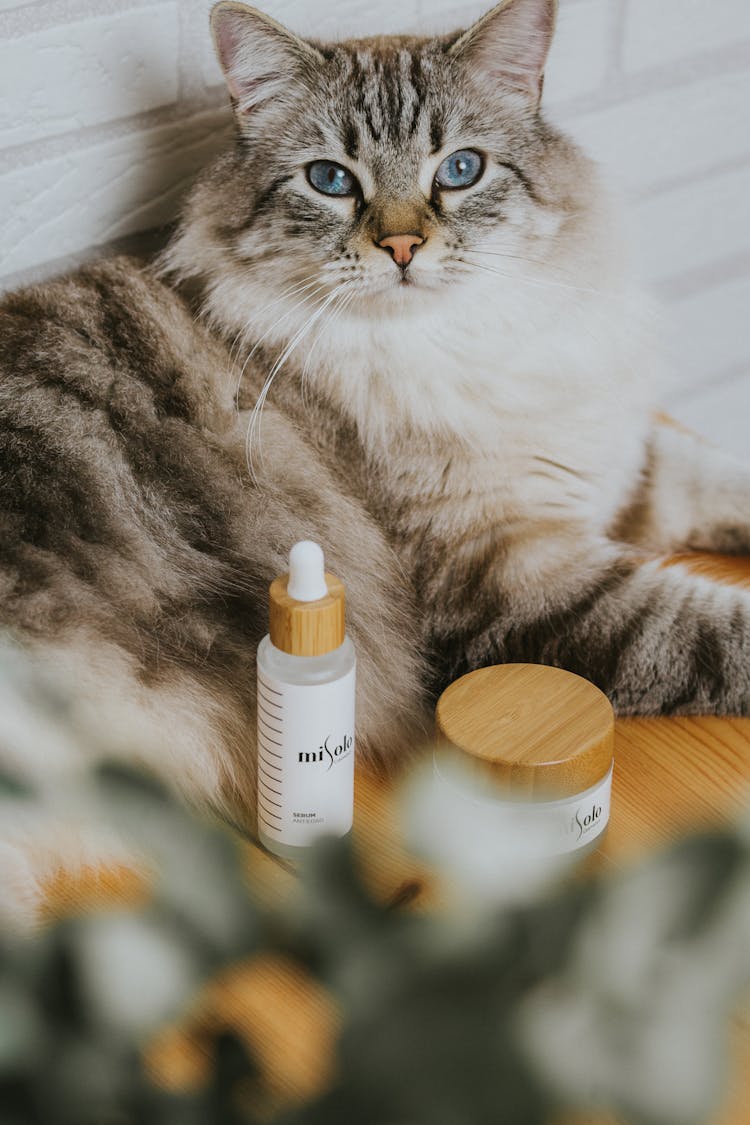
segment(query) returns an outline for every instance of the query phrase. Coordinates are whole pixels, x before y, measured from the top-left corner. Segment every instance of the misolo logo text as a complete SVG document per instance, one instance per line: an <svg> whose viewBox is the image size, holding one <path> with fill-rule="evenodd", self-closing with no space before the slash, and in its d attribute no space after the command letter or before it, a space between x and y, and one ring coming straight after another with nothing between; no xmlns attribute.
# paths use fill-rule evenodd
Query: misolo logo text
<svg viewBox="0 0 750 1125"><path fill-rule="evenodd" d="M323 744L315 751L299 752L298 759L299 764L326 763L325 770L330 770L334 763L348 756L352 750L353 742L353 736L346 734L337 743L332 735L327 736Z"/></svg>
<svg viewBox="0 0 750 1125"><path fill-rule="evenodd" d="M585 835L589 833L600 822L603 812L603 807L593 802L585 811L580 808L576 810L575 814L571 819L566 829L566 834L575 836L578 841Z"/></svg>

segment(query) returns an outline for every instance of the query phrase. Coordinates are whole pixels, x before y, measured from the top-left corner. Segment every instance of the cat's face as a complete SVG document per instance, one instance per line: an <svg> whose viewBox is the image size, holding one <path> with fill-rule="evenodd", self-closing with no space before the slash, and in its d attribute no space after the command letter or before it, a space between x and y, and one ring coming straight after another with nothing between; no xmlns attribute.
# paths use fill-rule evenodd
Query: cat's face
<svg viewBox="0 0 750 1125"><path fill-rule="evenodd" d="M542 77L554 21L554 0L509 0L464 34L438 39L383 39L327 45L303 42L251 8L224 2L213 11L213 31L235 108L240 138L235 214L224 227L232 258L289 283L381 302L402 302L490 274L513 277L516 261L541 259L564 218L565 206L550 188L549 133L538 114Z"/></svg>

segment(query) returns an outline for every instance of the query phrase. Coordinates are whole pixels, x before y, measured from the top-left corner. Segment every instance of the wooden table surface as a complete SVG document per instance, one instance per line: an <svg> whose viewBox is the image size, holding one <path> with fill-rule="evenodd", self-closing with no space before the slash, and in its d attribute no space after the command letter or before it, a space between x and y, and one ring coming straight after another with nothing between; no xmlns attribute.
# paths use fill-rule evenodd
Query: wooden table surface
<svg viewBox="0 0 750 1125"><path fill-rule="evenodd" d="M693 829L725 824L750 804L750 719L687 718L683 719L618 720L616 727L615 769L610 827L597 861L601 869L614 871ZM148 1059L152 1074L159 1082L176 1089L189 1087L205 1078L209 1064L204 1044L211 1028L228 1021L244 1035L259 1059L265 1076L264 1097L268 1111L316 1095L330 1079L338 1018L334 1003L319 987L282 959L265 957L231 971L209 987L182 1026L167 1029L151 1047ZM355 840L370 889L382 898L428 908L434 892L429 873L400 846L393 804L393 789L389 783L360 773L356 785ZM733 1049L736 1059L732 1091L713 1125L746 1125L750 1119L750 1020L737 1018ZM277 901L294 885L294 875L260 849L247 848L249 883L260 900ZM688 565L713 578L750 586L750 560L695 558ZM96 875L95 897L131 897L137 889L129 874ZM51 908L55 913L83 895L86 889L64 880L51 889ZM584 1125L605 1125L601 1119Z"/></svg>

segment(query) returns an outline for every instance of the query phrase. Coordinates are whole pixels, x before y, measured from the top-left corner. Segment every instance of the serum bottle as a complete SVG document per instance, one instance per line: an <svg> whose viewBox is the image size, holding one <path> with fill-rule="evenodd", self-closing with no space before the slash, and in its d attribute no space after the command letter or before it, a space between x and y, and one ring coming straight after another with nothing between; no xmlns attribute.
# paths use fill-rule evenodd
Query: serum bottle
<svg viewBox="0 0 750 1125"><path fill-rule="evenodd" d="M356 659L353 644L345 633L345 590L338 578L325 572L323 550L313 542L301 541L290 551L289 574L277 578L270 587L270 632L259 644L257 659L258 831L262 845L279 856L294 858L320 836L344 836L351 830L353 817L355 690Z"/></svg>

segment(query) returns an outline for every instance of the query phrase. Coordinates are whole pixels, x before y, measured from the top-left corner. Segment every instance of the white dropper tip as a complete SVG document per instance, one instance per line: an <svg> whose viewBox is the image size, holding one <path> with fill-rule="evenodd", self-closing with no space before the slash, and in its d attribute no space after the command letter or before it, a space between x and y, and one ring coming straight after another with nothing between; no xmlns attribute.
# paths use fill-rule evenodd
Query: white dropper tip
<svg viewBox="0 0 750 1125"><path fill-rule="evenodd" d="M309 602L320 600L328 595L328 589L325 577L323 551L319 545L311 541L300 541L291 548L289 559L289 580L287 590L289 596L296 601Z"/></svg>

